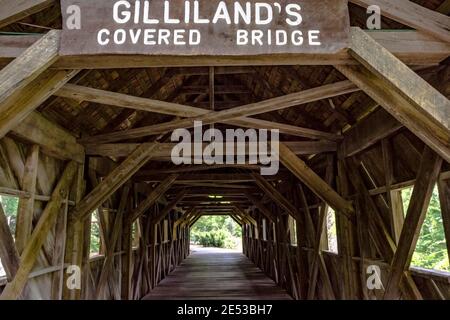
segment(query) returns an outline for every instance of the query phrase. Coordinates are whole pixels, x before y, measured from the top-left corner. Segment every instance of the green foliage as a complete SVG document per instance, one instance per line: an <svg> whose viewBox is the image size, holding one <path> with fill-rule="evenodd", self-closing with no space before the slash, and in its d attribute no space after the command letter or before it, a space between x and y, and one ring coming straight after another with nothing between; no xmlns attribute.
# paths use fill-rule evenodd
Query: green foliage
<svg viewBox="0 0 450 320"><path fill-rule="evenodd" d="M10 229L13 235L15 234L16 224L17 213L18 207L19 198L15 197L7 196L2 196L4 195L0 196L0 201L3 207L5 214L7 218Z"/></svg>
<svg viewBox="0 0 450 320"><path fill-rule="evenodd" d="M239 225L229 216L202 216L196 223L191 230L191 240L195 243L207 247L230 248L236 248L238 240L242 235L242 231Z"/></svg>
<svg viewBox="0 0 450 320"><path fill-rule="evenodd" d="M419 267L446 271L450 271L449 261L448 256L441 212L438 189L436 187L433 192L425 221L422 227L421 231L412 260L411 265ZM405 214L407 213L407 209L410 201L413 189L409 188L402 191L402 196Z"/></svg>
<svg viewBox="0 0 450 320"><path fill-rule="evenodd" d="M90 238L90 254L92 255L99 254L100 252L100 232L97 212L96 212L92 214Z"/></svg>

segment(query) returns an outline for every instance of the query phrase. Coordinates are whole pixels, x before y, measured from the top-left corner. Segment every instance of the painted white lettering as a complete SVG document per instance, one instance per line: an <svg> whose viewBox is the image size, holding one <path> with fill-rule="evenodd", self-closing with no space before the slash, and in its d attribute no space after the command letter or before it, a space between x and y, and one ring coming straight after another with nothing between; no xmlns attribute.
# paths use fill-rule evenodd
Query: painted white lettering
<svg viewBox="0 0 450 320"><path fill-rule="evenodd" d="M223 1L221 1L218 6L215 14L212 21L213 24L217 24L217 22L221 19L223 19L227 24L231 24L231 18L228 11L226 3Z"/></svg>
<svg viewBox="0 0 450 320"><path fill-rule="evenodd" d="M250 2L246 2L245 5L245 10L240 2L235 2L234 11L234 23L237 25L241 23L241 19L246 25L250 25L251 23L252 16L251 11L251 6Z"/></svg>
<svg viewBox="0 0 450 320"><path fill-rule="evenodd" d="M311 30L308 32L309 44L312 46L320 46L321 44L321 42L319 40L320 31L318 30Z"/></svg>
<svg viewBox="0 0 450 320"><path fill-rule="evenodd" d="M109 40L108 36L110 35L110 31L107 29L102 29L98 32L97 37L97 41L99 45L104 46L108 44L110 40ZM106 38L102 37L105 35L106 35Z"/></svg>
<svg viewBox="0 0 450 320"><path fill-rule="evenodd" d="M137 44L141 35L142 31L141 29L136 29L138 30L130 30L130 37L133 44Z"/></svg>
<svg viewBox="0 0 450 320"><path fill-rule="evenodd" d="M177 45L184 45L187 43L184 40L184 35L186 31L182 29L177 29L173 31L174 35L174 44Z"/></svg>
<svg viewBox="0 0 450 320"><path fill-rule="evenodd" d="M301 11L301 6L298 4L288 4L286 7L286 12L289 17L289 18L286 19L286 23L287 23L291 26L299 26L302 22L303 21L302 16L299 11Z"/></svg>
<svg viewBox="0 0 450 320"><path fill-rule="evenodd" d="M166 29L159 29L158 34L158 45L160 45L164 42L167 45L169 45L169 39L171 34L170 30Z"/></svg>
<svg viewBox="0 0 450 320"><path fill-rule="evenodd" d="M240 29L238 30L237 31L237 35L236 33L237 39L237 45L241 46L249 44L248 43L248 32L249 31Z"/></svg>
<svg viewBox="0 0 450 320"><path fill-rule="evenodd" d="M149 2L148 0L144 2L144 8L143 23L146 24L158 24L159 22L159 20L158 19L154 19L150 17L150 0Z"/></svg>
<svg viewBox="0 0 450 320"><path fill-rule="evenodd" d="M259 30L252 30L252 45L256 45L257 42L260 46L263 46L263 43L262 39L264 35L263 31Z"/></svg>
<svg viewBox="0 0 450 320"><path fill-rule="evenodd" d="M124 24L130 21L131 17L131 12L128 10L120 10L119 8L123 6L127 9L131 9L131 4L127 1L119 1L114 4L113 11L113 18L116 23L120 24Z"/></svg>
<svg viewBox="0 0 450 320"><path fill-rule="evenodd" d="M165 1L164 4L164 22L168 24L179 24L180 22L180 20L178 19L170 18L170 3L169 1Z"/></svg>
<svg viewBox="0 0 450 320"><path fill-rule="evenodd" d="M200 18L200 8L199 1L194 1L194 23L199 24L208 24L210 23L210 19Z"/></svg>
<svg viewBox="0 0 450 320"><path fill-rule="evenodd" d="M272 22L273 18L273 10L271 5L266 3L255 3L255 24L258 25L266 25ZM265 18L263 18L263 11L265 11Z"/></svg>
<svg viewBox="0 0 450 320"><path fill-rule="evenodd" d="M156 43L156 41L154 39L156 30L154 29L145 29L144 34L144 44L147 45L155 45Z"/></svg>
<svg viewBox="0 0 450 320"><path fill-rule="evenodd" d="M126 31L123 29L119 29L115 31L114 36L114 43L118 45L121 45L125 43L127 38Z"/></svg>
<svg viewBox="0 0 450 320"><path fill-rule="evenodd" d="M192 46L196 46L200 44L201 42L201 34L199 30L195 29L191 30L190 29L189 36L189 44Z"/></svg>

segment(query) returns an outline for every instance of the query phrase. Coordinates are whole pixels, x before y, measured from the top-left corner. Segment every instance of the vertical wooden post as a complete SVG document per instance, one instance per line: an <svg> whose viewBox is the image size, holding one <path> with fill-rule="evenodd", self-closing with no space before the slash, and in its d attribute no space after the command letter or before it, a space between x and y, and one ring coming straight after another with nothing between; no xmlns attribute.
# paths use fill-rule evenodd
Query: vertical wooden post
<svg viewBox="0 0 450 320"><path fill-rule="evenodd" d="M449 260L450 258L450 179L445 180L441 178L438 183L439 192L440 200L441 212L443 220L444 229L446 240L447 249Z"/></svg>
<svg viewBox="0 0 450 320"><path fill-rule="evenodd" d="M132 267L132 222L126 214L123 221L122 238L122 249L124 252L122 259L122 267L121 290L121 300L131 300L131 279L133 270Z"/></svg>
<svg viewBox="0 0 450 320"><path fill-rule="evenodd" d="M22 182L22 190L28 192L30 196L26 198L20 198L17 212L16 235L15 240L17 249L20 255L21 254L31 234L34 210L36 186L36 181L38 168L39 146L33 145L31 147L25 164Z"/></svg>
<svg viewBox="0 0 450 320"><path fill-rule="evenodd" d="M75 266L82 270L83 245L84 241L84 231L83 222L77 220L68 215L66 240L65 259L65 263L72 266ZM82 199L85 190L84 169L84 164L79 164L76 179L74 186L74 190L72 190L71 199L77 203ZM81 289L69 289L67 282L69 276L66 272L64 276L63 293L63 299L68 300L78 300L81 296Z"/></svg>
<svg viewBox="0 0 450 320"><path fill-rule="evenodd" d="M67 236L67 224L68 202L69 198L67 196L63 209L63 213L58 217L55 228L55 241L52 260L52 265L57 266L61 266L59 270L53 274L51 294L53 300L61 300L63 293L64 272L65 250L65 244Z"/></svg>
<svg viewBox="0 0 450 320"><path fill-rule="evenodd" d="M417 174L416 181L401 234L398 246L391 264L391 269L388 280L384 297L386 299L395 299L399 298L400 292L399 288L404 274L409 267L416 244L419 237L421 227L425 219L433 190L438 178L439 173L441 168L442 160L439 156L426 146L422 158L420 167Z"/></svg>
<svg viewBox="0 0 450 320"><path fill-rule="evenodd" d="M386 193L390 212L391 226L391 235L397 245L403 225L404 219L403 205L400 191L395 191L391 190L391 187L394 182L393 161L392 147L390 142L387 138L382 141L382 146L383 158L385 173Z"/></svg>
<svg viewBox="0 0 450 320"><path fill-rule="evenodd" d="M356 280L354 279L355 271L354 273L353 263L354 247L355 239L353 227L351 221L342 215L336 215L336 220L339 256L342 258L343 278L343 286L342 299L353 299L357 298L356 285ZM345 165L343 160L338 160L338 189L340 194L344 197L348 195L349 189L348 179Z"/></svg>
<svg viewBox="0 0 450 320"><path fill-rule="evenodd" d="M83 241L81 245L82 249L81 264L82 278L82 282L81 299L87 300L90 299L89 292L90 294L90 287L92 284L91 278L90 257L90 245L91 235L92 213L89 217L82 221L81 222L82 226L81 227L83 234Z"/></svg>

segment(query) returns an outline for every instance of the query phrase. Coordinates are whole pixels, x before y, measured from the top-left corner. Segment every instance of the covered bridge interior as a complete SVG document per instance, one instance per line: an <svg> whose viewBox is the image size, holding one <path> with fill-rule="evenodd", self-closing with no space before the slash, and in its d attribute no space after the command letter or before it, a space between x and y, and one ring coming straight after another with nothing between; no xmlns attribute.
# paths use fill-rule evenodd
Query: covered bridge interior
<svg viewBox="0 0 450 320"><path fill-rule="evenodd" d="M0 209L0 258L6 275L0 278L0 299L141 299L150 294L190 256L190 227L203 215L229 215L242 227L244 259L237 263L252 263L275 282L273 290L284 290L292 299L450 299L449 273L409 266L434 188L437 184L447 249L450 253L450 65L450 0L350 0L351 38L348 50L332 55L184 56L58 56L61 15L58 1L29 0L23 1L0 0L0 195L18 198L15 232L11 231L4 209ZM174 165L171 161L170 133L177 128L192 128L195 119L220 130L230 128L280 129L280 171L274 176L260 176L261 164ZM383 13L381 30L366 30L366 7L378 3ZM336 219L337 251L330 250L327 239L327 218L331 207ZM99 255L90 256L91 223L99 224L101 243ZM368 266L379 267L382 285L380 289L368 286ZM414 187L409 205L403 208L402 189ZM227 270L227 258L214 267ZM79 267L81 278L72 280Z"/></svg>

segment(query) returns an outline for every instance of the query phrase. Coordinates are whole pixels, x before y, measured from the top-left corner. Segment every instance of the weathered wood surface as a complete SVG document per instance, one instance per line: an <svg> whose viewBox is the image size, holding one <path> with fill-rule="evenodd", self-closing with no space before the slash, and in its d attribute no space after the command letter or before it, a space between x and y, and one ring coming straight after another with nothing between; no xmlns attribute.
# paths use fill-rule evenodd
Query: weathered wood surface
<svg viewBox="0 0 450 320"><path fill-rule="evenodd" d="M341 155L347 157L352 156L374 145L384 138L396 132L404 126L382 108L375 111L344 133L344 139L340 147Z"/></svg>
<svg viewBox="0 0 450 320"><path fill-rule="evenodd" d="M149 294L142 299L144 300L167 299L181 299L185 300L194 299L228 299L251 300L291 300L292 298L283 290L279 287L243 255L237 252L229 252L219 249L194 249L191 255L171 274L164 280Z"/></svg>
<svg viewBox="0 0 450 320"><path fill-rule="evenodd" d="M172 174L167 177L153 190L149 193L145 200L141 202L137 208L131 213L130 212L130 217L131 221L134 221L144 214L152 205L168 191L178 177L178 174Z"/></svg>
<svg viewBox="0 0 450 320"><path fill-rule="evenodd" d="M58 57L59 40L59 32L55 31L51 31L40 39L26 50L8 65L0 71L0 137L2 137L22 120L41 103L55 91L59 88L58 84L62 85L70 79L71 75L75 74L71 71L66 73L52 71L38 78L48 67L56 61ZM55 83L51 83L54 77L58 78Z"/></svg>
<svg viewBox="0 0 450 320"><path fill-rule="evenodd" d="M394 84L390 84L362 66L356 67L340 66L336 66L337 69L350 79L372 98L376 101L401 123L410 130L442 157L446 160L450 162L450 138L448 124L450 118L446 118L445 113L450 113L449 100L438 93L434 89L430 91L431 95L436 94L437 100L443 103L432 103L428 106L435 110L434 114L413 103L411 99L407 99L404 95L394 89ZM419 94L429 88L428 84L414 93ZM422 99L416 96L418 102L425 102L426 98ZM413 75L411 80L414 81L420 77ZM443 120L440 122L436 118Z"/></svg>
<svg viewBox="0 0 450 320"><path fill-rule="evenodd" d="M438 12L433 11L409 0L397 0L393 1L387 0L349 0L351 2L364 7L375 5L380 7L382 15L392 19L415 29L420 30L446 42L450 42L450 17L447 16Z"/></svg>
<svg viewBox="0 0 450 320"><path fill-rule="evenodd" d="M346 51L332 56L315 55L315 56L301 54L268 56L266 55L239 57L230 57L204 56L200 58L196 57L185 57L161 56L157 57L137 55L118 55L61 57L51 68L66 69L98 69L121 68L193 66L207 66L214 65L218 66L273 65L337 65L348 64L353 65L357 63ZM448 57L450 53L450 44L423 33L414 31L405 31L371 31L367 33L394 55L408 65L436 65ZM0 65L5 64L17 57L41 37L40 36L0 36Z"/></svg>
<svg viewBox="0 0 450 320"><path fill-rule="evenodd" d="M118 157L126 157L136 149L141 144L133 143L115 143L110 144L86 144L86 154L91 156ZM337 145L335 142L325 141L287 141L283 143L288 146L296 155L308 155L329 152L337 151ZM175 143L160 143L158 147L154 151L151 159L158 160L171 160L171 153L173 149L177 144ZM216 149L215 155L224 155L226 142L224 142L224 149L222 150ZM245 145L245 150L249 149L249 143L243 144L235 143L235 148ZM256 154L252 152L246 152L247 156L255 156ZM147 143L147 147L152 147L153 143ZM204 149L208 144L204 143L203 146Z"/></svg>
<svg viewBox="0 0 450 320"><path fill-rule="evenodd" d="M410 264L419 236L421 228L426 216L427 210L429 205L433 190L436 184L442 163L442 159L430 149L426 147L424 152L414 188L408 208L404 224L400 236L399 243L391 264L391 270L387 284L384 297L386 299L398 299L400 284Z"/></svg>
<svg viewBox="0 0 450 320"><path fill-rule="evenodd" d="M156 144L152 147L154 148L143 145L137 148L116 168L82 200L77 205L74 209L71 210L71 218L81 220L87 217L113 194L119 188L127 182L131 177L137 171L150 159L153 150L156 146Z"/></svg>
<svg viewBox="0 0 450 320"><path fill-rule="evenodd" d="M56 2L53 0L23 0L19 1L13 0L0 0L0 6L2 9L0 13L0 29L8 25L47 8Z"/></svg>
<svg viewBox="0 0 450 320"><path fill-rule="evenodd" d="M29 115L14 128L11 130L11 135L20 139L40 146L42 151L54 157L65 160L74 160L79 163L84 163L84 147L76 142L76 138L66 130L53 123L53 122L47 119L38 112L34 111Z"/></svg>
<svg viewBox="0 0 450 320"><path fill-rule="evenodd" d="M47 237L50 230L54 225L61 210L62 200L66 198L69 195L71 183L77 170L77 166L75 162L71 161L67 166L60 180L52 193L52 198L45 208L30 238L21 255L19 268L13 280L9 282L0 296L0 300L13 300L19 297L28 279L28 277L39 255L42 246Z"/></svg>
<svg viewBox="0 0 450 320"><path fill-rule="evenodd" d="M351 35L351 39L350 54L354 57L375 74L386 81L391 86L405 97L410 100L413 104L424 117L428 117L446 129L448 136L450 131L450 101L442 94L430 84L420 77L411 69L395 57L385 48L370 37L359 28L353 28ZM448 18L449 22L450 29L450 18Z"/></svg>
<svg viewBox="0 0 450 320"><path fill-rule="evenodd" d="M57 71L51 70L47 70L40 75L34 80L22 89L17 91L7 99L0 104L1 114L0 138L9 132L20 126L31 113L43 103L56 91L79 72L76 70L63 70Z"/></svg>
<svg viewBox="0 0 450 320"><path fill-rule="evenodd" d="M351 216L354 211L352 204L344 199L324 181L312 170L307 166L305 162L296 156L287 146L280 144L280 149L279 153L281 162L285 166L300 180L306 185L320 198L326 202L337 211L343 213L344 215Z"/></svg>
<svg viewBox="0 0 450 320"><path fill-rule="evenodd" d="M17 212L17 216L16 235L15 240L17 249L20 255L21 254L31 234L32 230L33 219L35 200L39 152L39 146L33 145L30 149L24 168L24 172L21 185L23 190L29 193L30 197L26 199L20 199Z"/></svg>
<svg viewBox="0 0 450 320"><path fill-rule="evenodd" d="M222 1L214 0L203 3L197 8L191 3L186 15L190 21L186 22L185 2L181 0L170 1L168 8L162 0L150 1L149 8L144 9L143 4L137 11L141 17L140 19L132 18L118 24L113 18L113 3L109 1L71 0L61 0L63 27L60 52L61 56L72 55L126 54L159 55L212 55L221 56L273 54L287 53L330 54L337 53L347 47L350 24L347 0L302 0L301 8L292 8L288 9L288 5L296 4L296 1L286 0L278 2L278 6L271 1L262 2L265 6L261 15L261 23L256 21L257 11L256 4L261 2L254 0L248 1L251 11L250 22L234 14L238 10L234 8L235 2L231 0ZM264 37L258 42L250 40L246 46L238 43L237 31L242 29L250 31L257 29L265 33L271 29L272 34L270 42ZM82 23L80 29L71 27L67 8L72 5L80 6ZM144 41L145 29L168 30L170 35L165 42L160 40L159 32L155 32L153 39ZM123 44L114 40L112 36L116 29L124 29L128 35ZM275 30L285 31L288 35L285 44L275 45ZM309 43L308 35L311 30L319 30L319 45ZM134 11L134 5L127 9L125 5L118 7L118 19L123 19L124 11ZM304 38L302 43L291 39L291 33L301 31ZM196 30L200 38L190 42L186 37L191 30ZM144 10L149 12L154 22L148 24L142 18ZM179 35L184 44L175 41L174 32L180 28L186 31ZM142 31L136 36L137 41L133 42L128 32L131 29ZM111 39L108 43L104 43L108 37L105 33L98 32L106 28L110 32ZM203 22L197 21L200 15ZM213 20L219 12L217 21ZM243 12L247 9L243 4ZM301 20L296 16L301 14ZM169 16L173 21L167 21ZM289 13L294 11L297 15Z"/></svg>
<svg viewBox="0 0 450 320"><path fill-rule="evenodd" d="M159 101L155 101L148 99L140 99L112 93L105 92L103 95L113 95L123 99L125 98L147 104L147 112L150 108L159 113L164 113L184 117L187 111L191 112L191 115L185 119L174 120L169 122L117 132L90 137L80 140L83 143L106 143L164 133L181 128L188 128L193 127L195 121L201 121L203 125L212 124L219 122L225 123L237 126L254 128L259 119L250 119L247 117L283 109L350 93L354 92L359 90L349 81L342 81L322 86L279 97L237 107L221 111L208 111L208 110ZM337 135L332 135L322 132L314 132L308 129L302 129L306 137L313 137L327 139L338 139ZM98 97L90 97L91 100L95 99L98 103ZM273 129L277 129L277 125L274 122ZM262 128L270 129L273 127L263 126ZM117 105L117 103L111 102L112 104ZM130 102L126 102L128 106Z"/></svg>

